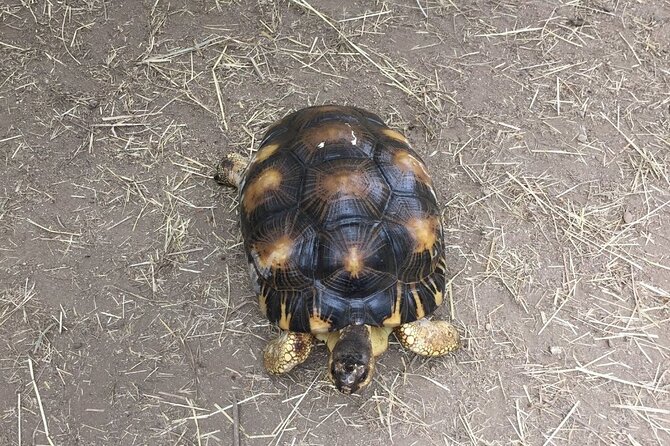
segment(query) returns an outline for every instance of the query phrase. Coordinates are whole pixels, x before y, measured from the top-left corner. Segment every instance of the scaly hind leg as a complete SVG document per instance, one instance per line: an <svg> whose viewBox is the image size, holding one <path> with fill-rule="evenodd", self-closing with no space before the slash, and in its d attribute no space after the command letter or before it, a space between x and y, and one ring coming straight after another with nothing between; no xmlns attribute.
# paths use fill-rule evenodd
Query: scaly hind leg
<svg viewBox="0 0 670 446"><path fill-rule="evenodd" d="M264 352L264 365L268 373L274 375L286 373L296 366L305 361L309 355L314 344L314 337L309 333L302 333L286 331L282 331L278 337L268 343Z"/></svg>
<svg viewBox="0 0 670 446"><path fill-rule="evenodd" d="M460 335L454 326L449 322L440 320L430 321L426 319L421 319L416 321L404 324L395 328L394 331L399 342L407 349L419 355L436 357L445 355L459 348L460 346Z"/></svg>
<svg viewBox="0 0 670 446"><path fill-rule="evenodd" d="M244 172L248 163L247 159L241 155L236 153L232 153L227 155L222 159L217 167L214 177L215 181L225 186L239 188Z"/></svg>

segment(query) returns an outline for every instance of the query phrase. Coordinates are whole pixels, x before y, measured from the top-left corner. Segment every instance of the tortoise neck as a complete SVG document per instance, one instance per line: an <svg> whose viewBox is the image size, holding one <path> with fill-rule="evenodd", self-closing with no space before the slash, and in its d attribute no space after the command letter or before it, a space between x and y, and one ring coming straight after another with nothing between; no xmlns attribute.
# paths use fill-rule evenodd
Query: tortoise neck
<svg viewBox="0 0 670 446"><path fill-rule="evenodd" d="M339 339L333 349L333 357L358 357L365 363L372 354L372 345L370 333L370 327L367 325L350 325L341 330Z"/></svg>

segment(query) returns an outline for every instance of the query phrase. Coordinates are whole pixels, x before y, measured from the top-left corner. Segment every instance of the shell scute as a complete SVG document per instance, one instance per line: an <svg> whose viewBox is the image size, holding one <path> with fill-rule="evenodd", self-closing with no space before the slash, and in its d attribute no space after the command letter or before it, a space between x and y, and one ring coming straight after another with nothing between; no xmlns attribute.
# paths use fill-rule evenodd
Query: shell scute
<svg viewBox="0 0 670 446"><path fill-rule="evenodd" d="M288 152L279 152L258 163L252 162L249 167L240 190L241 213L242 219L242 228L256 226L259 219L263 220L275 214L297 205L302 195L302 185L305 168Z"/></svg>
<svg viewBox="0 0 670 446"><path fill-rule="evenodd" d="M382 179L378 169L371 160L339 159L322 163L308 170L305 179L301 205L305 212L325 227L331 226L345 219L356 218L363 220L369 219L380 220L389 199L390 189Z"/></svg>

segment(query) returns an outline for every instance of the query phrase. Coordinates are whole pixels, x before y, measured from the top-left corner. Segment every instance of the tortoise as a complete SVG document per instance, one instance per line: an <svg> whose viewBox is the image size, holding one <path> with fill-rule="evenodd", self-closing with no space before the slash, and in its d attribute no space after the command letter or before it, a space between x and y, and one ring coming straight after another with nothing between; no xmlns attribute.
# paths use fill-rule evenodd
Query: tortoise
<svg viewBox="0 0 670 446"><path fill-rule="evenodd" d="M215 178L222 184L238 188L239 192L241 227L251 278L261 311L281 329L281 334L267 345L264 352L264 366L269 374L282 374L306 360L316 340L325 341L329 349L328 374L337 389L346 394L363 389L372 379L376 358L387 349L391 331L404 347L421 356L443 356L460 346L459 332L447 321L426 319L442 303L445 292L446 263L441 216L431 178L423 161L401 133L388 127L379 116L359 108L334 105L306 107L290 114L268 128L251 163L239 154L231 153L221 161Z"/></svg>

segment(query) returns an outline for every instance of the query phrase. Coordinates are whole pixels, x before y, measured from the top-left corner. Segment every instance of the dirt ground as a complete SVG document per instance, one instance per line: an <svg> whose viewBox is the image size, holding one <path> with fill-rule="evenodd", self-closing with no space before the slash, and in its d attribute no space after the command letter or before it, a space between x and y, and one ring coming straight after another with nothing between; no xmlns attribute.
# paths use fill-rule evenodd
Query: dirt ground
<svg viewBox="0 0 670 446"><path fill-rule="evenodd" d="M283 445L666 445L670 443L670 18L669 0L573 1L402 0L369 2L176 0L3 0L0 11L0 445L231 445ZM375 381L360 395L342 396L327 382L323 345L300 368L281 378L269 377L262 368L261 349L278 332L260 315L249 283L237 217L236 195L212 181L213 166L227 152L251 153L266 126L284 114L307 105L335 102L368 108L408 135L433 174L446 219L451 280L447 302L436 316L453 319L466 341L463 349L443 359L417 359L394 343L379 362Z"/></svg>

